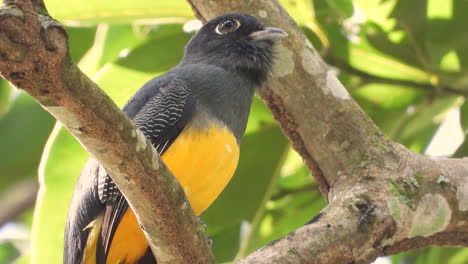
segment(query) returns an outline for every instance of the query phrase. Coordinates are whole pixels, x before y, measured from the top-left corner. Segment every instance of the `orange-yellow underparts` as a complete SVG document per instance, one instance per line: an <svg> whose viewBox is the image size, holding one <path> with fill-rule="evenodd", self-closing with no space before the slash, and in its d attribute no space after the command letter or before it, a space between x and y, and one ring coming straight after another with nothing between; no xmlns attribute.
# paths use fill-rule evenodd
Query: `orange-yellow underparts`
<svg viewBox="0 0 468 264"><path fill-rule="evenodd" d="M237 166L239 155L239 149L235 138L227 128L214 125L207 129L200 129L187 126L162 156L163 160L182 185L194 211L198 215L208 208L219 195L230 180ZM107 263L136 263L144 254L148 247L147 241L131 209L127 209L114 236L108 256ZM96 245L93 240L88 245ZM86 264L94 264L85 260Z"/></svg>

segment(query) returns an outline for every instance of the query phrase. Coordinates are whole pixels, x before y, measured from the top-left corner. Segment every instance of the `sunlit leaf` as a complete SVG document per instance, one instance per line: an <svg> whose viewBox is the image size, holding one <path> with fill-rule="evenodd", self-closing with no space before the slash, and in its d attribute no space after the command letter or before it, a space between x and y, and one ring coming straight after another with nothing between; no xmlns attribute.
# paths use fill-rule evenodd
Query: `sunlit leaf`
<svg viewBox="0 0 468 264"><path fill-rule="evenodd" d="M453 254L448 260L447 264L453 264L468 263L468 249L464 248L460 249L457 249Z"/></svg>
<svg viewBox="0 0 468 264"><path fill-rule="evenodd" d="M430 140L450 109L460 104L460 98L456 97L447 97L432 101L428 101L420 104L401 118L400 123L395 126L395 132L394 136L395 140L403 144L412 150L418 152L422 152L427 146Z"/></svg>
<svg viewBox="0 0 468 264"><path fill-rule="evenodd" d="M402 257L403 263L420 264L442 264L440 263L449 264L459 264L466 263L466 249L449 248L433 247L422 249L410 253L404 254L406 255Z"/></svg>
<svg viewBox="0 0 468 264"><path fill-rule="evenodd" d="M74 25L105 23L110 23L121 24L131 22L135 20L153 20L154 23L160 20L173 21L179 19L175 21L183 21L194 17L191 9L188 3L182 0L160 1L144 0L122 1L103 0L97 1L88 0L80 1L67 1L67 5L65 9L62 0L44 0L50 14L56 19L67 24Z"/></svg>
<svg viewBox="0 0 468 264"><path fill-rule="evenodd" d="M353 15L354 9L353 1L351 0L329 0L328 3L341 17L346 18L350 17Z"/></svg>
<svg viewBox="0 0 468 264"><path fill-rule="evenodd" d="M361 43L351 45L351 48L349 52L349 61L352 66L365 72L379 76L413 81L428 82L429 77L427 73L421 69L401 61L396 58L391 56L391 54L386 54L367 43L365 39L361 39Z"/></svg>
<svg viewBox="0 0 468 264"><path fill-rule="evenodd" d="M367 20L373 23L376 23L382 28L386 31L390 30L395 27L396 20L389 17L396 4L398 0L387 0L383 1L367 0L357 0L356 2L366 16Z"/></svg>
<svg viewBox="0 0 468 264"><path fill-rule="evenodd" d="M353 97L356 98L357 97L368 100L384 109L403 109L421 99L424 94L424 92L406 87L401 86L391 85L372 83L373 84L364 85L357 89L353 91Z"/></svg>
<svg viewBox="0 0 468 264"><path fill-rule="evenodd" d="M37 169L42 151L49 133L51 131L54 121L53 117L49 114L26 93L21 92L14 101L10 109L0 120L0 192L15 182L28 177L35 177L37 173Z"/></svg>

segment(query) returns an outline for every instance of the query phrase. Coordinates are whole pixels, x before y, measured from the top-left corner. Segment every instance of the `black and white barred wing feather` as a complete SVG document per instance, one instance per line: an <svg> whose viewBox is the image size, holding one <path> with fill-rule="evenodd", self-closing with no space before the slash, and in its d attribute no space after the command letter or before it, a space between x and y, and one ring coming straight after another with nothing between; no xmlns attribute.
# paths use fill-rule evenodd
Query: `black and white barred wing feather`
<svg viewBox="0 0 468 264"><path fill-rule="evenodd" d="M183 81L175 80L164 86L160 87L157 93L145 103L132 119L141 132L148 138L161 156L177 137L183 129L190 118L194 107L194 101L189 91ZM98 186L98 194L100 201L106 205L106 209L101 230L101 234L98 245L98 259L105 260L110 247L110 243L119 223L129 205L113 181L101 165L99 169Z"/></svg>

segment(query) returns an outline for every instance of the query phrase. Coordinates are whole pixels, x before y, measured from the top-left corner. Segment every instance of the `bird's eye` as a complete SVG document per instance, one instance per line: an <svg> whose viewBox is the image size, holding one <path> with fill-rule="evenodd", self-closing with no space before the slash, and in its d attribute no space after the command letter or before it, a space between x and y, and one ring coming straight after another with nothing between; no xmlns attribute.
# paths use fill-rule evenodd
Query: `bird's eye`
<svg viewBox="0 0 468 264"><path fill-rule="evenodd" d="M235 19L227 19L218 24L218 25L215 30L216 33L221 34L225 34L236 30L240 25L239 21Z"/></svg>

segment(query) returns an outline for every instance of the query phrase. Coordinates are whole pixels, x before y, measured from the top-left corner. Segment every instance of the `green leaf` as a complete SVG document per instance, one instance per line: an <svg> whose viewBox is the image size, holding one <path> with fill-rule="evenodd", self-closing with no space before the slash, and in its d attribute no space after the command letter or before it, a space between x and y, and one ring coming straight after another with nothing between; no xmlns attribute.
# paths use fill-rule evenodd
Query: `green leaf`
<svg viewBox="0 0 468 264"><path fill-rule="evenodd" d="M390 18L390 15L396 4L398 0L387 0L383 1L367 0L358 0L359 7L363 9L362 10L365 16L367 21L374 23L376 23L386 31L392 29L395 25L395 20Z"/></svg>
<svg viewBox="0 0 468 264"><path fill-rule="evenodd" d="M384 52L378 48L383 48L384 44L382 43L376 47L372 46L377 44L376 38L371 38L368 40L361 37L361 42L357 44L351 44L349 52L349 62L353 67L374 75L381 76L387 78L391 78L414 81L427 82L429 78L427 73L418 67L407 63L398 59L398 54L389 54ZM392 48L396 50L396 46L392 45ZM405 48L401 48L402 51Z"/></svg>
<svg viewBox="0 0 468 264"><path fill-rule="evenodd" d="M18 250L12 243L8 242L1 241L0 244L0 263L11 263L19 256L19 252Z"/></svg>
<svg viewBox="0 0 468 264"><path fill-rule="evenodd" d="M275 124L275 123L274 119L271 113L261 99L255 96L251 107L251 113L249 117L248 124L247 122L246 134L254 133L264 127Z"/></svg>
<svg viewBox="0 0 468 264"><path fill-rule="evenodd" d="M211 235L211 226L208 226L207 232L213 240L212 252L213 252L215 256L218 263L228 262L232 261L234 257L239 249L241 233L241 223L236 223L231 226L225 226L222 231Z"/></svg>
<svg viewBox="0 0 468 264"><path fill-rule="evenodd" d="M419 43L424 44L427 22L427 4L428 0L414 0L410 1L404 0L398 0L390 16L396 18L397 25L409 34L411 34L410 37L414 38L414 41L419 40Z"/></svg>
<svg viewBox="0 0 468 264"><path fill-rule="evenodd" d="M406 87L397 86L382 84L372 83L358 87L352 91L352 96L372 119L390 138L395 140L396 135L400 128L402 120L407 116L407 109L413 108L425 98L426 94L420 91Z"/></svg>
<svg viewBox="0 0 468 264"><path fill-rule="evenodd" d="M433 101L427 101L422 103L415 107L413 113L406 113L394 127L393 135L393 139L403 144L407 147L416 152L422 153L428 145L436 130L444 119L449 110L459 105L460 103L460 98L451 96L451 97L440 98Z"/></svg>
<svg viewBox="0 0 468 264"><path fill-rule="evenodd" d="M53 117L49 114L26 93L20 92L12 104L11 109L4 115L0 119L0 191L20 180L30 177L35 177L37 173L37 169L42 151L48 136L52 128L54 121Z"/></svg>
<svg viewBox="0 0 468 264"><path fill-rule="evenodd" d="M7 112L10 106L10 98L12 90L12 89L6 80L0 78L0 118Z"/></svg>
<svg viewBox="0 0 468 264"><path fill-rule="evenodd" d="M280 173L280 177L273 193L271 200L276 200L284 196L302 189L304 190L309 189L313 186L315 186L313 177L310 171L304 163L302 158L296 151L291 148L289 148L286 158L281 168Z"/></svg>
<svg viewBox="0 0 468 264"><path fill-rule="evenodd" d="M96 27L65 27L68 34L68 41L71 54L73 61L78 62L88 50L92 47L94 40L96 31Z"/></svg>
<svg viewBox="0 0 468 264"><path fill-rule="evenodd" d="M354 8L353 1L351 0L328 0L327 2L331 7L334 10L342 17L346 19L352 16L354 12Z"/></svg>
<svg viewBox="0 0 468 264"><path fill-rule="evenodd" d="M461 249L457 249L449 259L447 263L448 264L457 264L468 263L468 249L464 248L459 248Z"/></svg>
<svg viewBox="0 0 468 264"><path fill-rule="evenodd" d="M63 241L63 232L65 225L65 220L67 211L76 179L82 166L88 157L88 154L82 148L75 138L57 124L47 144L41 163L41 167L39 171L40 181L40 189L36 205L34 216L32 234L32 259L37 263L62 263Z"/></svg>
<svg viewBox="0 0 468 264"><path fill-rule="evenodd" d="M31 260L31 256L26 254L24 254L22 255L15 260L13 264L28 264L32 262Z"/></svg>
<svg viewBox="0 0 468 264"><path fill-rule="evenodd" d="M271 194L277 178L279 174L279 167L282 163L281 161L287 149L287 142L280 130L276 125L268 125L254 132L247 134L242 141L239 165L233 178L226 188L218 198L208 210L202 214L202 218L208 226L208 235L218 238L227 235L232 235L233 229L237 229L237 237L240 237L240 224L244 221L254 225L258 214L261 213L261 209ZM231 261L234 257L237 250L228 250L221 249L218 251L214 247L214 253L218 262ZM227 247L233 249L239 248L239 241L234 239L229 241L225 241L223 248Z"/></svg>
<svg viewBox="0 0 468 264"><path fill-rule="evenodd" d="M377 105L383 109L389 109L395 110L400 109L404 109L410 105L422 99L424 93L421 91L402 86L391 85L372 83L370 84L364 85L353 91L353 98L359 97L359 99L363 99L371 102Z"/></svg>
<svg viewBox="0 0 468 264"><path fill-rule="evenodd" d="M421 249L410 253L403 254L407 256L403 257L405 263L422 264L438 264L442 263L447 264L462 264L466 263L467 250L465 249L453 248L433 247Z"/></svg>
<svg viewBox="0 0 468 264"><path fill-rule="evenodd" d="M367 43L361 43L363 44L367 44L386 55L403 64L407 67L409 67L420 70L424 72L430 72L430 62L427 53L421 50L421 47L415 45L413 41L411 33L400 30L384 31L378 24L368 23L363 28L366 35Z"/></svg>
<svg viewBox="0 0 468 264"><path fill-rule="evenodd" d="M446 30L448 27L443 28L440 37L437 37L439 43L446 43L448 50L455 49L459 58L462 68L466 70L468 67L468 51L466 48L468 43L468 39L466 35L466 26L467 19L466 15L468 11L468 2L464 1L453 1L453 15L449 25L450 30ZM438 33L439 32L435 32L434 35Z"/></svg>
<svg viewBox="0 0 468 264"><path fill-rule="evenodd" d="M153 22L164 21L173 21L177 17L179 22L193 18L193 13L188 3L182 0L160 1L144 0L122 1L103 0L97 1L90 0L76 1L67 1L66 8L64 8L64 3L60 0L44 0L47 8L52 17L64 23L76 26L76 25L106 23L122 24L145 19Z"/></svg>
<svg viewBox="0 0 468 264"><path fill-rule="evenodd" d="M252 242L247 253L249 253L273 241L282 237L306 224L309 221L326 206L326 202L318 191L311 191L288 195L279 200L269 202L267 212L261 222L260 227L256 232L252 239Z"/></svg>
<svg viewBox="0 0 468 264"><path fill-rule="evenodd" d="M90 48L83 56L79 63L80 67L86 74L93 75L107 63L112 63L118 60L121 53L129 53L134 48L148 40L149 34L139 33L137 32L137 28L129 25L114 25L110 26L105 24L100 24L95 32L94 44ZM178 30L181 26L176 27ZM166 26L162 28L168 27Z"/></svg>
<svg viewBox="0 0 468 264"><path fill-rule="evenodd" d="M457 158L468 157L468 141L465 137L465 139L461 145L458 148L452 156L452 158Z"/></svg>
<svg viewBox="0 0 468 264"><path fill-rule="evenodd" d="M466 101L461 105L460 110L460 118L461 126L463 130L465 135L468 133L468 100L464 100Z"/></svg>

